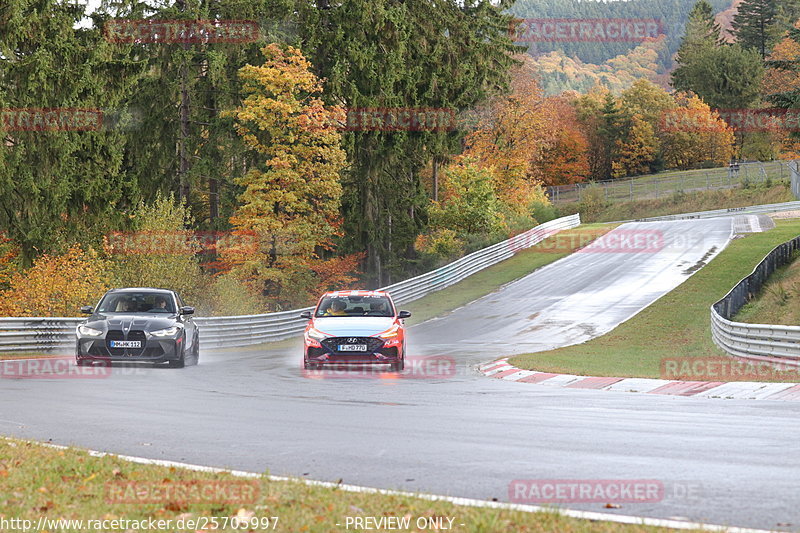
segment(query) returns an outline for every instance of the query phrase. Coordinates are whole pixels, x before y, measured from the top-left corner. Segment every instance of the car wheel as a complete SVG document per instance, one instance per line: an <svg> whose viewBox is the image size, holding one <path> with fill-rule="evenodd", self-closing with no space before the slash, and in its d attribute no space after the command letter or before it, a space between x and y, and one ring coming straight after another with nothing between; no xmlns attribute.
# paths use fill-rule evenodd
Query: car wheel
<svg viewBox="0 0 800 533"><path fill-rule="evenodd" d="M170 360L167 365L171 368L184 368L185 366L185 348L181 350L181 351L179 359L175 360Z"/></svg>
<svg viewBox="0 0 800 533"><path fill-rule="evenodd" d="M391 365L391 369L398 372L403 370L404 368L404 364L405 360L404 355L398 362L394 363Z"/></svg>
<svg viewBox="0 0 800 533"><path fill-rule="evenodd" d="M83 358L77 358L76 361L77 366L91 366L91 361L87 359Z"/></svg>
<svg viewBox="0 0 800 533"><path fill-rule="evenodd" d="M320 367L320 365L304 360L303 365L305 370L318 370Z"/></svg>

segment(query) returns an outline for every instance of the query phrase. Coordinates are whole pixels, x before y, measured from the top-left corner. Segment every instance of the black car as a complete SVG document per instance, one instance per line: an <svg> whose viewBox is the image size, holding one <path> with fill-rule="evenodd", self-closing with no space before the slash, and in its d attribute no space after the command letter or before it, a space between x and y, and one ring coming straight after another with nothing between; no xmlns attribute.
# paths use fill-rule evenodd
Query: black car
<svg viewBox="0 0 800 533"><path fill-rule="evenodd" d="M170 367L183 367L188 363L197 364L199 357L199 333L192 317L195 308L186 305L175 291L155 288L126 288L109 290L102 298L95 309L85 305L80 311L92 315L77 326L76 360L79 366L90 365L94 361L104 361L168 363Z"/></svg>

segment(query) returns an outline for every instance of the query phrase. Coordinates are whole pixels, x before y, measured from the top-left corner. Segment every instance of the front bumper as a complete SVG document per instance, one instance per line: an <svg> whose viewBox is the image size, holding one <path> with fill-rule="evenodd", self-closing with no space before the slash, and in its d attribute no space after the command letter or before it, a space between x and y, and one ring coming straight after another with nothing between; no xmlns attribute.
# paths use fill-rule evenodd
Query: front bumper
<svg viewBox="0 0 800 533"><path fill-rule="evenodd" d="M317 365L349 365L392 364L401 361L403 357L401 341L388 341L375 337L362 337L357 343L367 344L369 350L365 352L358 352L338 351L337 346L344 343L347 338L332 337L315 344L306 343L304 358L307 363Z"/></svg>
<svg viewBox="0 0 800 533"><path fill-rule="evenodd" d="M80 360L87 360L121 362L150 362L155 363L171 361L180 359L183 339L179 338L166 338L162 339L154 338L142 340L142 348L111 348L107 339L101 338L78 338L76 348L76 358Z"/></svg>

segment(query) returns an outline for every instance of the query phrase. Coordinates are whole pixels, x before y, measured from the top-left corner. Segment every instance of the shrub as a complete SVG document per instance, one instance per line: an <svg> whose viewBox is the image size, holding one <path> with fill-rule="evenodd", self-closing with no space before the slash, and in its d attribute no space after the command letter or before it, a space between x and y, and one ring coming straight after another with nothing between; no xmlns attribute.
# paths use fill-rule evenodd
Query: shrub
<svg viewBox="0 0 800 533"><path fill-rule="evenodd" d="M227 273L216 276L210 286L209 295L205 302L198 311L202 310L204 314L219 316L225 316L258 314L266 312L266 305L263 299L256 292L231 274Z"/></svg>
<svg viewBox="0 0 800 533"><path fill-rule="evenodd" d="M415 242L415 248L424 258L426 263L435 264L440 264L453 257L462 254L464 247L464 241L460 239L454 230L446 228L439 228L427 234L419 235Z"/></svg>
<svg viewBox="0 0 800 533"><path fill-rule="evenodd" d="M61 255L43 255L36 259L32 267L26 271L12 275L8 289L0 293L0 316L79 316L79 306L94 304L109 287L108 262L99 257L93 250L85 251L77 243Z"/></svg>
<svg viewBox="0 0 800 533"><path fill-rule="evenodd" d="M609 204L605 197L605 191L600 187L594 184L581 190L581 199L579 203L579 210L582 220L589 222L594 220L602 210L606 208Z"/></svg>
<svg viewBox="0 0 800 533"><path fill-rule="evenodd" d="M184 228L191 226L192 220L187 207L180 204L171 196L166 198L158 195L152 204L140 203L134 212L133 226L135 231L110 240L106 246L106 251L112 258L111 264L114 281L118 286L157 287L168 288L176 291L191 305L201 301L208 288L210 280L201 270L197 254L200 248L191 231ZM135 246L121 246L117 241L126 239L133 242Z"/></svg>

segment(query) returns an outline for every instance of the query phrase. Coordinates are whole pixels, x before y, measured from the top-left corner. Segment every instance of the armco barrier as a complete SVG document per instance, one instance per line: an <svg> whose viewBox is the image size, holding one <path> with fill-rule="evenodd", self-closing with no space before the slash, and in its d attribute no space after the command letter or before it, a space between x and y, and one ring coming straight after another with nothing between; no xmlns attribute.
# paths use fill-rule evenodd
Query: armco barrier
<svg viewBox="0 0 800 533"><path fill-rule="evenodd" d="M722 298L711 307L711 331L714 342L722 349L732 356L754 360L779 363L790 365L800 365L800 327L793 326L754 324L735 322L731 319L753 296L757 294L771 274L778 268L790 262L800 248L800 236L776 247L757 265L752 273L743 279Z"/></svg>
<svg viewBox="0 0 800 533"><path fill-rule="evenodd" d="M518 251L535 245L547 237L565 229L577 227L580 223L579 215L575 214L550 221L506 240L475 252L435 270L381 289L389 292L397 304L407 303L458 282L477 272L512 256ZM285 339L297 335L305 328L306 320L299 318L299 313L312 308L305 308L266 314L220 317L197 317L196 322L200 327L201 343L202 347L243 346ZM83 319L71 317L49 318L36 317L32 318L0 318L0 351L33 352L73 348L75 344L75 327Z"/></svg>

